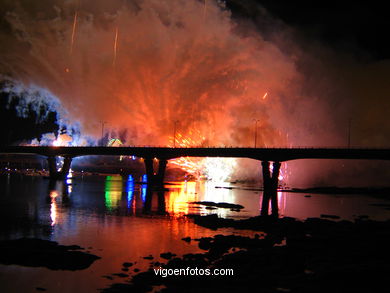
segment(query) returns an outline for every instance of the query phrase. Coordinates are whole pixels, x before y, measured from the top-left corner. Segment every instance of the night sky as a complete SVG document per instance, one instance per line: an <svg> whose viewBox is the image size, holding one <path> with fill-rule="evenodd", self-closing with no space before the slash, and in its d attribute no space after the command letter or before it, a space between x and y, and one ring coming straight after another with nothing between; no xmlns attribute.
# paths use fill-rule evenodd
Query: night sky
<svg viewBox="0 0 390 293"><path fill-rule="evenodd" d="M356 57L367 60L382 60L390 58L390 43L388 37L390 26L390 20L387 5L382 1L356 1L352 2L346 1L274 1L257 0L251 1L230 0L226 2L228 7L232 8L233 14L236 18L249 19L255 23L260 30L267 23L264 19L264 15L258 5L263 7L271 14L267 16L280 21L282 25L286 25L293 29L296 34L315 42L319 42L334 49Z"/></svg>

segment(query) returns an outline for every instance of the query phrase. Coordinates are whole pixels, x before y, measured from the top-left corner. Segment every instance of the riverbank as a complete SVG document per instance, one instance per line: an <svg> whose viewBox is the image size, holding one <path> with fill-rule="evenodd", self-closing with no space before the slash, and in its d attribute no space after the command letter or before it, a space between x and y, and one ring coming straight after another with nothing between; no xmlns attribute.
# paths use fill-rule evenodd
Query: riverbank
<svg viewBox="0 0 390 293"><path fill-rule="evenodd" d="M112 285L101 292L128 292L132 290L145 293L157 285L164 292L245 292L255 290L261 292L375 292L387 286L387 277L390 272L390 257L388 250L390 243L390 221L373 221L363 218L357 219L353 222L347 221L333 221L315 218L311 218L301 221L291 218L255 217L243 220L222 219L215 216L196 216L194 220L199 225L217 230L222 227L253 230L253 237L231 236L216 235L212 237L197 239L184 239L183 246L189 241L198 241L198 246L206 252L199 254L187 254L180 258L173 258L165 264L151 262L150 270L138 274L125 282ZM201 269L233 269L234 276L166 276L156 275L155 269L184 269L188 267Z"/></svg>

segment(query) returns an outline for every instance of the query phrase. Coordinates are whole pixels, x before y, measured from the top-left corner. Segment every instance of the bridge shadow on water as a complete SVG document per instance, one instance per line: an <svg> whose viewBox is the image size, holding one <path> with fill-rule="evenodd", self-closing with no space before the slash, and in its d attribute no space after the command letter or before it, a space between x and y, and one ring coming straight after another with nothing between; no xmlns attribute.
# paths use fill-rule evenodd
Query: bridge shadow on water
<svg viewBox="0 0 390 293"><path fill-rule="evenodd" d="M145 201L143 207L143 211L142 209L143 214L149 214L153 213L152 211L152 207L153 197L156 196L157 198L157 210L155 213L159 215L165 215L168 213L166 209L165 195L165 191L164 190L160 190L154 191L151 187L147 187L146 190L146 194Z"/></svg>

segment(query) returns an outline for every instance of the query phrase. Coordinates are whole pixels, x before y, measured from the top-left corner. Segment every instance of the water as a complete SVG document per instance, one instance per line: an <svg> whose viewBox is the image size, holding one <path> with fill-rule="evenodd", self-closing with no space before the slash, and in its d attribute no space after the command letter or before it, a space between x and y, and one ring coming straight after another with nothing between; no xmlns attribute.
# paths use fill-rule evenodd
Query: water
<svg viewBox="0 0 390 293"><path fill-rule="evenodd" d="M158 256L164 252L172 252L179 255L201 251L194 240L189 243L180 240L184 237L198 238L220 234L229 234L254 235L252 231L236 231L232 229L222 229L217 232L196 225L184 215L189 214L217 214L222 217L243 218L259 215L261 192L252 186L234 185L226 183L196 182L173 182L165 186L170 190L163 194L155 192L151 200L147 196L146 185L135 183L141 178L123 177L118 175L77 177L69 180L68 184L58 182L51 187L49 181L39 177L29 177L14 175L0 176L0 239L13 239L23 237L34 237L56 241L65 245L77 244L102 258L85 270L73 272L65 271L54 271L44 268L31 268L12 265L0 265L0 281L2 292L35 292L35 287L42 287L52 292L95 292L99 289L124 280L117 277L112 281L102 276L121 272L122 262L138 262L132 268L144 270L149 267L150 260L143 260L143 256L154 255L154 261L164 261ZM278 196L281 215L304 219L308 217L318 217L322 214L334 214L346 219L352 219L357 215L368 215L373 219L381 220L390 218L390 211L378 205L388 205L389 201L366 195L336 195L314 194L307 198L304 194L280 192ZM235 203L245 206L241 212L221 208L213 210L190 203L196 201L209 201Z"/></svg>

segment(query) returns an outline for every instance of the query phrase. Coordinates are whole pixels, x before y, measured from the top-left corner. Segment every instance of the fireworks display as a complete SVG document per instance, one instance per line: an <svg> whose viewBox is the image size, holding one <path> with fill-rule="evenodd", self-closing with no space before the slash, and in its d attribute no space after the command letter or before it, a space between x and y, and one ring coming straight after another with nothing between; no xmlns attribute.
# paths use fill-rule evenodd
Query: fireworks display
<svg viewBox="0 0 390 293"><path fill-rule="evenodd" d="M174 0L168 1L146 0L82 1L46 0L39 4L39 10L27 0L21 0L16 4L8 3L2 10L7 29L0 30L0 38L5 45L0 52L1 76L14 83L12 90L27 93L34 91L34 100L44 100L58 113L59 133L39 136L33 144L58 144L58 135L67 134L72 140L66 140L66 145L98 145L102 139L120 138L124 145L161 146L212 146L257 147L324 146L340 145L344 142L345 130L339 123L344 117L336 106L342 103L327 86L311 55L307 56L296 46L280 41L285 32L273 38L264 35L254 27L248 26L233 18L229 10L222 1ZM191 173L200 163L193 159L182 158L173 162L182 165ZM106 122L105 132L101 134L101 120ZM341 119L332 119L332 115L340 115ZM171 139L175 130L175 140Z"/></svg>
<svg viewBox="0 0 390 293"><path fill-rule="evenodd" d="M11 78L22 82L26 88L32 85L49 91L53 97L61 102L60 108L65 109L63 117L69 121L78 121L83 135L100 139L99 121L106 121L112 131L127 130L126 145L171 145L172 121L180 121L180 133L189 134L182 142L193 139L189 133L193 128L203 136L201 143L212 146L225 145L247 146L251 144L253 134L251 133L253 116L261 119L264 129L259 137L259 146L266 145L286 144L286 137L278 128L284 125L276 125L267 112L282 106L283 93L292 88L288 84L299 77L292 60L286 56L273 44L262 39L260 35L248 37L235 32L236 24L231 20L229 11L220 3L212 1L189 1L177 0L166 2L149 1L111 2L109 8L100 0L100 6L93 1L73 2L58 1L55 8L49 5L40 12L46 17L33 17L28 3L12 9L5 17L13 33L3 36L14 50L2 54L2 62ZM273 104L269 105L258 99L259 93L273 90ZM22 43L29 46L27 51L18 49Z"/></svg>

